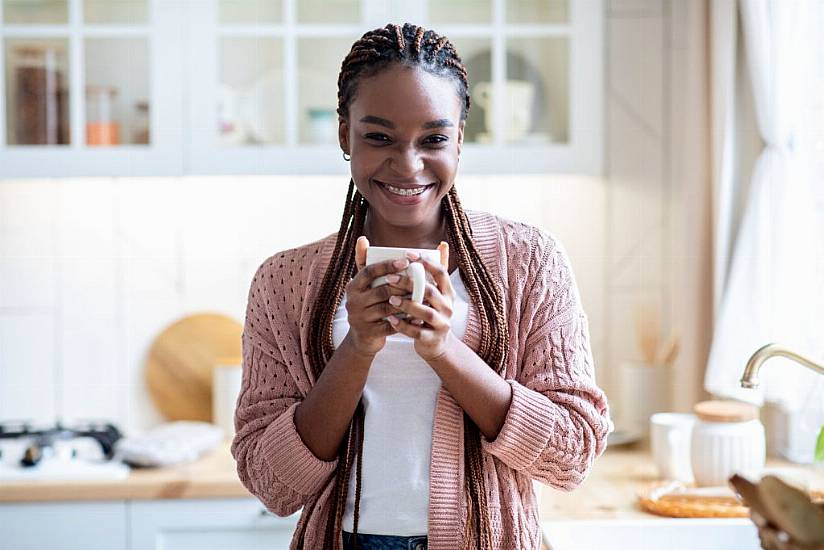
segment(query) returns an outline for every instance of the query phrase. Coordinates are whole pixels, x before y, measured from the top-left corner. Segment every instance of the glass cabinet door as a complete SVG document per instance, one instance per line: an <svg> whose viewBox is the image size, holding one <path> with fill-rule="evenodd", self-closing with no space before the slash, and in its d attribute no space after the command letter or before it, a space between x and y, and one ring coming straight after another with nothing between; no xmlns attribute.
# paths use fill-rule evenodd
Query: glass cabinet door
<svg viewBox="0 0 824 550"><path fill-rule="evenodd" d="M0 48L2 52L2 135L0 142L0 177L39 175L115 175L162 173L182 173L181 135L182 121L177 104L181 96L179 69L182 58L182 43L179 37L182 20L181 4L160 0L1 0L0 21Z"/></svg>

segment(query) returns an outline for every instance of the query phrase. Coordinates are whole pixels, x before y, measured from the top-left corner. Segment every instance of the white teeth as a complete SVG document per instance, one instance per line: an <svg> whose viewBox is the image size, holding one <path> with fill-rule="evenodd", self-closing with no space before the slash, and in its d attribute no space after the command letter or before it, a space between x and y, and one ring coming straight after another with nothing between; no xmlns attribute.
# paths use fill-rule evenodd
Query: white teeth
<svg viewBox="0 0 824 550"><path fill-rule="evenodd" d="M398 195L405 196L413 196L418 195L424 192L429 186L420 187L412 189L405 189L394 187L385 183L381 182L384 187L391 192Z"/></svg>

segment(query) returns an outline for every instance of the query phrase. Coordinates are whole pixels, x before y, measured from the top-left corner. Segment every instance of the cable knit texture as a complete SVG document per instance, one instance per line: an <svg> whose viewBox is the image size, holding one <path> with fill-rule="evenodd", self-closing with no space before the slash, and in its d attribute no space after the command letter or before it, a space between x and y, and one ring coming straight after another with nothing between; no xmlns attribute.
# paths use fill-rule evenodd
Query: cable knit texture
<svg viewBox="0 0 824 550"><path fill-rule="evenodd" d="M608 408L604 393L596 386L587 323L568 258L559 241L537 228L482 212L467 211L477 249L504 293L511 345L504 378L512 387L512 402L501 430L494 441L482 440L484 472L495 549L540 549L539 515L531 482L532 478L560 490L571 491L585 479L595 459L604 451L609 427ZM303 508L300 523L307 523L305 548L321 548L337 461L327 462L316 457L301 440L294 423L294 410L314 384L307 351L311 309L335 245L336 233L315 242L275 254L260 266L251 284L243 337L243 380L235 417L236 434L231 447L241 481L272 513L285 516ZM466 514L463 487L463 411L443 386L436 402L430 469L429 545L432 550L453 550L460 547ZM464 342L472 349L479 350L481 324L476 307L471 303Z"/></svg>

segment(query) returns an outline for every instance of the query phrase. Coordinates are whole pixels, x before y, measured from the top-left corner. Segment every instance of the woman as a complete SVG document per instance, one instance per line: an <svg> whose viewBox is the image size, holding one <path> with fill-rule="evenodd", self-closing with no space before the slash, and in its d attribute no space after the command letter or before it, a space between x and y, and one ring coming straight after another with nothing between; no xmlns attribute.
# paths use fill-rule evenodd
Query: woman
<svg viewBox="0 0 824 550"><path fill-rule="evenodd" d="M304 507L291 548L502 548L537 549L541 543L532 479L569 491L585 478L595 458L604 451L609 422L605 396L595 384L587 324L567 257L557 240L533 227L480 212L463 211L454 184L470 102L466 72L451 42L433 32L408 24L387 26L364 34L344 60L338 81L339 142L352 174L339 231L318 241L274 255L260 266L251 284L243 342L243 382L236 413L237 432L232 447L241 480L273 513L284 516ZM447 266L428 263L412 254L408 260L363 266L364 248L369 245L433 249L446 242L451 252ZM411 261L421 261L435 283L428 284L423 305L409 301L410 281L398 274ZM380 275L389 275L390 284L372 289L369 283Z"/></svg>

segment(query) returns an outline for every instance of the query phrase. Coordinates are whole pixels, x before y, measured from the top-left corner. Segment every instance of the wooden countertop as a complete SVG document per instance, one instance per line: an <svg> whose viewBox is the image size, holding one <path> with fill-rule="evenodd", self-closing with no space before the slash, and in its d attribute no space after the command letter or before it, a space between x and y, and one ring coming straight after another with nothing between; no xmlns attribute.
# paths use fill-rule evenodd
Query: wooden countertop
<svg viewBox="0 0 824 550"><path fill-rule="evenodd" d="M251 496L241 484L236 474L234 462L227 443L194 462L173 467L133 470L127 479L116 481L85 481L81 482L29 481L4 482L0 487L0 502L33 502L87 500L135 500L201 498L242 498ZM658 517L641 511L636 504L636 493L639 487L656 480L655 466L647 448L635 445L608 449L597 461L588 478L574 492L566 493L544 486L539 497L542 520L563 519L652 519ZM824 488L824 468L795 465L781 460L769 460L767 465L805 473L811 479L814 486Z"/></svg>
<svg viewBox="0 0 824 550"><path fill-rule="evenodd" d="M101 480L70 482L66 481L9 481L0 485L0 502L91 500L139 500L162 499L250 497L250 493L243 487L236 473L234 460L229 451L229 443L227 442L193 462L170 467L133 469L126 480Z"/></svg>

